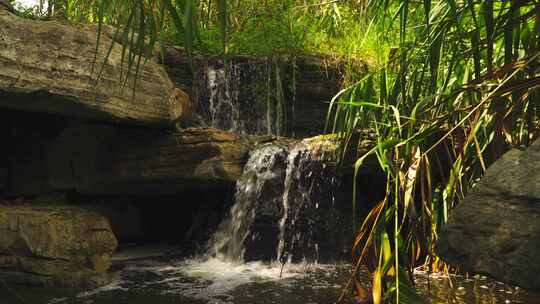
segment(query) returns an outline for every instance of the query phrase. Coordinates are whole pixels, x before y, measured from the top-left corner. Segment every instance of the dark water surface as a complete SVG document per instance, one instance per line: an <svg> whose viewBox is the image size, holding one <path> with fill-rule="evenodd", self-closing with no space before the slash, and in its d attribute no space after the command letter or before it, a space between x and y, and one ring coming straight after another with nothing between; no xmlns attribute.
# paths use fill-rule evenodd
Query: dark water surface
<svg viewBox="0 0 540 304"><path fill-rule="evenodd" d="M264 304L268 303L285 304L322 304L335 302L341 290L341 285L346 279L349 273L350 265L322 265L304 264L288 265L282 270L280 265L258 262L240 264L224 262L217 259L193 259L153 258L134 261L121 262L111 284L94 290L87 290L36 288L0 283L0 304L58 304L140 304L179 303L192 304L205 303ZM461 303L465 304L482 303L540 303L540 295L529 292L479 276L468 278L458 276L452 277L452 288L447 277L419 272L416 279L421 294L429 299L433 303Z"/></svg>

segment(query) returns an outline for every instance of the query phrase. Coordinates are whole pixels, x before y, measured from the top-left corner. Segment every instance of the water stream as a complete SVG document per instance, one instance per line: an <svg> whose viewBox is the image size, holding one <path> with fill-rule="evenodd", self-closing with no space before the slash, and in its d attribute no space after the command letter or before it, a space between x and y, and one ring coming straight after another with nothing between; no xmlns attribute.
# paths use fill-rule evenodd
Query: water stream
<svg viewBox="0 0 540 304"><path fill-rule="evenodd" d="M242 176L237 183L234 205L231 210L229 218L222 223L209 242L208 255L225 261L240 262L256 259L264 259L281 263L302 262L319 263L321 246L327 251L325 257L337 248L328 246L329 240L336 239L332 235L340 232L339 217L335 203L335 193L339 182L334 165L333 142L326 140L312 139L293 142L280 141L263 145L253 151L246 165ZM267 247L261 244L272 244ZM259 249L259 253L251 251Z"/></svg>
<svg viewBox="0 0 540 304"><path fill-rule="evenodd" d="M293 108L295 96L291 96L290 105L286 105L279 63L271 58L254 58L234 57L226 61L216 60L207 63L200 71L196 81L197 87L195 91L196 111L205 120L207 124L213 127L238 133L251 134L262 134L285 135L286 119L287 112L294 112Z"/></svg>
<svg viewBox="0 0 540 304"><path fill-rule="evenodd" d="M332 303L337 299L351 267L334 254L343 246L345 252L351 240L336 241L335 235L351 234L342 228L351 219L344 219L339 193L340 180L334 169L333 142L326 140L314 139L301 141L278 141L260 146L252 152L243 173L236 186L235 203L228 218L223 221L209 242L205 252L194 257L176 252L160 257L134 259L127 253L119 252L125 256L113 264L114 278L112 284L92 290L37 288L0 284L0 303L13 304L23 303L44 304L70 303L81 304L96 304L117 303L121 304L166 303L264 304L269 303L298 304ZM540 296L479 276L468 278L453 275L451 284L448 277L418 271L415 277L421 294L434 303L540 303Z"/></svg>
<svg viewBox="0 0 540 304"><path fill-rule="evenodd" d="M235 262L243 262L246 248L245 243L246 239L253 235L252 227L257 215L257 211L261 209L259 204L272 204L276 207L278 206L283 187L283 182L285 174L285 169L289 144L284 142L280 144L273 144L265 145L253 151L248 161L245 166L244 171L236 186L235 201L230 213L230 217L223 221L209 242L207 254L221 260Z"/></svg>

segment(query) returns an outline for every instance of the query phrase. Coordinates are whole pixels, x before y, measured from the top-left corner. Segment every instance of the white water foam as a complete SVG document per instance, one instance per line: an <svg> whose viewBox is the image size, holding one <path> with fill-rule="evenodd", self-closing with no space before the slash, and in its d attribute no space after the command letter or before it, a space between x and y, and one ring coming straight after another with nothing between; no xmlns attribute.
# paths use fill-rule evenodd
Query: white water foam
<svg viewBox="0 0 540 304"><path fill-rule="evenodd" d="M339 288L330 276L337 270L335 265L312 264L308 263L287 264L283 266L276 262L234 262L226 261L216 258L196 258L176 262L138 261L129 262L115 277L114 281L110 284L93 290L80 293L75 296L79 299L91 299L97 295L112 292L128 292L136 290L158 290L160 294L175 296L180 295L184 298L223 304L231 303L235 295L235 289L252 284L262 284L269 283L273 286L280 286L276 290L289 289L294 289L296 285L308 280L312 289L331 288ZM70 299L66 298L57 299L49 303L69 303Z"/></svg>
<svg viewBox="0 0 540 304"><path fill-rule="evenodd" d="M251 262L230 262L221 260L217 258L209 258L211 259L201 260L196 259L186 261L184 265L181 269L182 273L188 277L197 278L208 282L209 284L200 288L195 288L190 290L187 295L196 298L208 299L218 296L225 296L236 288L250 283L275 282L279 282L286 285L291 279L300 278L306 275L306 269L314 266L308 265L285 265L282 270L281 265L277 263Z"/></svg>

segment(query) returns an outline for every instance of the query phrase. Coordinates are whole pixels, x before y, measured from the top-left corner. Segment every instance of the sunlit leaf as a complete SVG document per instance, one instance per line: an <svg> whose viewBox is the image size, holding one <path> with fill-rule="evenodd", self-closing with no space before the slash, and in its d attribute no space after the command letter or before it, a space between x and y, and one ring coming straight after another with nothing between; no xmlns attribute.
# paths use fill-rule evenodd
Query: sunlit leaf
<svg viewBox="0 0 540 304"><path fill-rule="evenodd" d="M379 270L376 270L374 274L373 275L373 283L372 292L373 300L373 304L381 304L382 302L382 278L381 274Z"/></svg>

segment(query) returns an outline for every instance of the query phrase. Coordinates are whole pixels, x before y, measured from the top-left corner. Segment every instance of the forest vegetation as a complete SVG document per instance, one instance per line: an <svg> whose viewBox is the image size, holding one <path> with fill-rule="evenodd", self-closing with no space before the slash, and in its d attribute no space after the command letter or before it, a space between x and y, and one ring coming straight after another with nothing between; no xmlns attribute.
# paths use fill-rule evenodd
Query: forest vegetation
<svg viewBox="0 0 540 304"><path fill-rule="evenodd" d="M328 0L91 0L40 0L38 7L19 13L30 18L62 17L74 21L112 25L119 30L115 34L134 48L127 51L129 56L169 44L183 45L189 55L195 52L226 57L234 54L273 55L326 54L349 60L364 60L370 66L367 74L349 74L347 83L328 105L327 132L338 135L341 153L356 147L355 136L359 130L369 129L376 133L377 141L369 152L356 158L354 170L359 172L366 157L375 155L387 177L387 195L364 217L357 216L354 225L356 236L352 246L353 274L343 289L342 299L353 297L365 301L397 303L423 303L415 292L411 271L420 265L434 271L455 271L436 256L436 244L438 235L452 209L483 174L488 166L510 148L527 146L540 135L540 0L497 1L491 0ZM368 284L360 281L358 274L362 268L371 272L372 281ZM353 197L353 204L362 204Z"/></svg>

